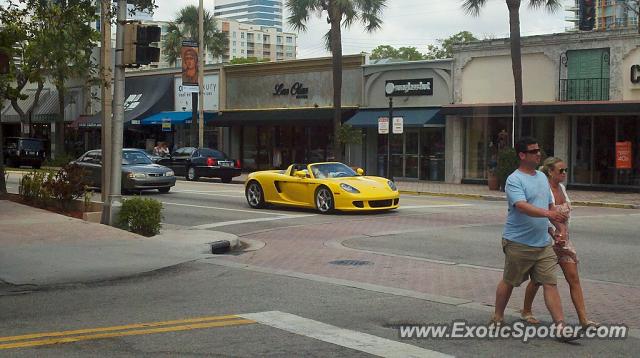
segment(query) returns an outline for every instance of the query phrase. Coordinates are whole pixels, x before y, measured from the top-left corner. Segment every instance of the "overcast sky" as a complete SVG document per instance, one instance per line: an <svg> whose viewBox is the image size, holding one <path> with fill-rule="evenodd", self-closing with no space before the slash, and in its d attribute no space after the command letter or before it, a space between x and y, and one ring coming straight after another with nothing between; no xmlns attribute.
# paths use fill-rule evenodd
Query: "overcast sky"
<svg viewBox="0 0 640 358"><path fill-rule="evenodd" d="M382 14L383 24L381 29L372 34L360 30L361 26L357 23L350 29L343 32L343 54L355 54L364 51L369 52L379 45L387 44L395 47L412 46L425 53L427 44L435 43L436 39L444 38L464 30L470 31L477 37L509 37L508 11L504 0L489 0L486 6L478 17L467 15L461 10L461 0L387 0L387 5ZM523 0L520 17L522 36L529 35L563 32L568 23L563 20L568 13L561 11L551 14L542 9L533 10L528 7L528 0ZM311 17L307 33L300 33L298 40L298 58L329 56L328 52L324 49L323 36L329 29L325 14L323 18ZM173 20L178 9L189 4L198 4L198 0L155 0L158 7L154 15L154 20ZM204 0L204 8L213 11L214 0ZM575 2L572 0L560 0L565 4ZM288 15L285 7L285 20Z"/></svg>

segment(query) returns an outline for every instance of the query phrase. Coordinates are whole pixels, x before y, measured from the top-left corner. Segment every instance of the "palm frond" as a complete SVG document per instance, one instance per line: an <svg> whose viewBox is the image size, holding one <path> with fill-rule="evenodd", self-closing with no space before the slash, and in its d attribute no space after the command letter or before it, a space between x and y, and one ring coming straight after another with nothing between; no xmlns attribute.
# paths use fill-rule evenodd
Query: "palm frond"
<svg viewBox="0 0 640 358"><path fill-rule="evenodd" d="M482 7L484 7L487 2L487 0L463 0L462 7L465 12L466 13L474 16L478 16Z"/></svg>
<svg viewBox="0 0 640 358"><path fill-rule="evenodd" d="M562 1L560 0L529 0L529 7L535 9L544 7L548 13L554 13L556 12L562 8Z"/></svg>

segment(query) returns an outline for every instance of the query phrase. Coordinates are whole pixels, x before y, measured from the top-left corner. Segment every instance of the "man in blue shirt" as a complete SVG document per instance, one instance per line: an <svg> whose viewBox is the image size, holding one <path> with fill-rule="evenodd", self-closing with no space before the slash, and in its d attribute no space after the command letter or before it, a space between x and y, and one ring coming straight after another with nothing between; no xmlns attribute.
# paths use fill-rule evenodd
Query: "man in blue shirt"
<svg viewBox="0 0 640 358"><path fill-rule="evenodd" d="M543 286L545 302L556 324L563 324L564 317L557 287L555 267L557 262L557 258L552 248L552 239L548 231L550 222L561 223L567 220L567 216L553 210L553 200L547 177L536 169L540 164L541 154L539 145L535 139L525 136L514 145L520 161L519 167L507 179L505 189L509 206L507 220L504 228L502 244L505 255L505 262L503 278L498 285L496 293L495 311L491 322L498 324L503 321L504 311L511 295L513 288L530 278L537 284Z"/></svg>

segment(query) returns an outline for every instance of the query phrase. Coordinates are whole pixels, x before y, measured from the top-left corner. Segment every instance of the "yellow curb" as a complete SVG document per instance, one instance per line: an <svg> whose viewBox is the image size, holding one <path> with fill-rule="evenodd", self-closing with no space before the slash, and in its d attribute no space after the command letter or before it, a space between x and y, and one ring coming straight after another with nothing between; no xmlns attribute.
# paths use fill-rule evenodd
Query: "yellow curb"
<svg viewBox="0 0 640 358"><path fill-rule="evenodd" d="M476 194L451 193L431 192L425 192L411 191L399 190L400 194L413 195L417 195L419 196L423 195L445 197L451 197L467 199L485 200L494 201L506 201L506 197L486 195ZM640 205L617 203L596 202L584 201L572 201L573 205L580 206L612 208L627 209L640 209Z"/></svg>

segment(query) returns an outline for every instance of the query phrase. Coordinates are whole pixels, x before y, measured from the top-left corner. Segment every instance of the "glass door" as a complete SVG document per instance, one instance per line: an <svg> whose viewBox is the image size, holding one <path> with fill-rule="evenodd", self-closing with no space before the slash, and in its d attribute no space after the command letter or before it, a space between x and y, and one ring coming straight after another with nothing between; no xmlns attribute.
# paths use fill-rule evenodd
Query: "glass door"
<svg viewBox="0 0 640 358"><path fill-rule="evenodd" d="M419 129L410 129L405 132L405 153L404 157L405 167L404 177L409 178L419 178L419 162L420 134Z"/></svg>

